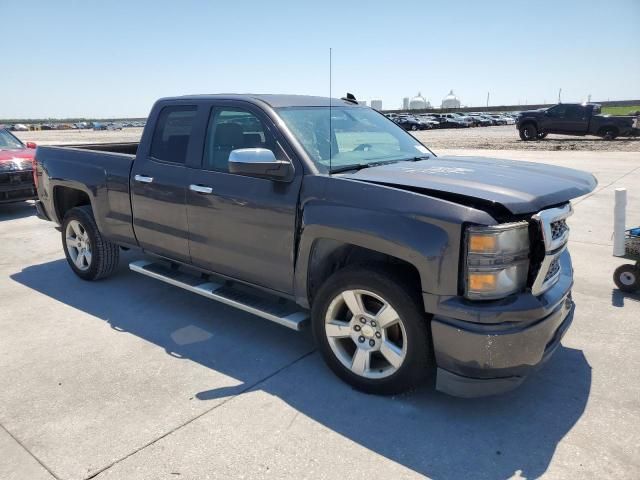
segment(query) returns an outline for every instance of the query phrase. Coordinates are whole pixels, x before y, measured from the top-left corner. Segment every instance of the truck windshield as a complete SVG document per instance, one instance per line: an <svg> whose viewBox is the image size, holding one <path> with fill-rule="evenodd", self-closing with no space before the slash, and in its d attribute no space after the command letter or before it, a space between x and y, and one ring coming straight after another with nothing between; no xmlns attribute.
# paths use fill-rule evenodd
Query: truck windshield
<svg viewBox="0 0 640 480"><path fill-rule="evenodd" d="M11 134L5 130L0 130L0 149L20 149L24 148L20 141Z"/></svg>
<svg viewBox="0 0 640 480"><path fill-rule="evenodd" d="M331 107L331 122L329 118L330 111L329 107L287 107L278 109L278 113L311 158L321 171L339 171L350 165L362 168L374 164L415 159L428 156L429 150L394 123L375 111L367 108Z"/></svg>

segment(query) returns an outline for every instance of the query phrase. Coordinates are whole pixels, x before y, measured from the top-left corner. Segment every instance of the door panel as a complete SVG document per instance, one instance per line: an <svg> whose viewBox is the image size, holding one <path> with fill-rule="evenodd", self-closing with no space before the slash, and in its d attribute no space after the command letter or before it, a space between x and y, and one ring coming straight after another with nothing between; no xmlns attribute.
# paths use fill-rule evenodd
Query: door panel
<svg viewBox="0 0 640 480"><path fill-rule="evenodd" d="M171 105L163 108L158 117L149 152L139 152L131 173L131 196L135 234L140 245L148 251L185 262L190 262L186 205L188 169L185 165L190 147L197 109L194 105Z"/></svg>
<svg viewBox="0 0 640 480"><path fill-rule="evenodd" d="M189 184L211 187L212 193L199 193L192 190L187 191L188 216L190 235L190 248L193 264L205 269L286 293L292 292L294 243L297 200L300 186L299 176L291 184L218 172L191 169Z"/></svg>
<svg viewBox="0 0 640 480"><path fill-rule="evenodd" d="M548 119L546 123L550 125L545 129L550 132L554 132L570 134L582 134L586 132L588 122L586 117L587 113L586 109L576 105L564 104L560 104L548 110Z"/></svg>
<svg viewBox="0 0 640 480"><path fill-rule="evenodd" d="M189 261L188 231L186 209L186 202L187 168L183 165L166 164L148 160L132 170L132 203L135 234L141 247L151 252L177 259L183 261ZM138 175L152 179L152 182L142 182L134 179Z"/></svg>
<svg viewBox="0 0 640 480"><path fill-rule="evenodd" d="M205 269L286 293L293 292L294 247L297 205L302 176L299 167L292 182L280 182L228 173L227 161L229 153L236 148L258 147L271 149L279 160L289 160L279 141L275 127L254 107L235 108L232 104L213 108L206 134L202 169L190 169L188 174L187 205L190 240L190 250L193 264Z"/></svg>

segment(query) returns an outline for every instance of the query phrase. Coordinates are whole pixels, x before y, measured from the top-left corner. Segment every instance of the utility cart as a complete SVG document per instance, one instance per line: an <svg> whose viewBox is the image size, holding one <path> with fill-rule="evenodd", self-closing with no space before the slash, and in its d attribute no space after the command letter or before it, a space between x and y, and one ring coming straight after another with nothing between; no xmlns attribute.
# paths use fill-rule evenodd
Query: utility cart
<svg viewBox="0 0 640 480"><path fill-rule="evenodd" d="M636 227L625 231L625 254L620 257L635 262L632 264L624 264L618 267L615 271L613 277L614 282L621 291L632 292L640 290L640 227Z"/></svg>

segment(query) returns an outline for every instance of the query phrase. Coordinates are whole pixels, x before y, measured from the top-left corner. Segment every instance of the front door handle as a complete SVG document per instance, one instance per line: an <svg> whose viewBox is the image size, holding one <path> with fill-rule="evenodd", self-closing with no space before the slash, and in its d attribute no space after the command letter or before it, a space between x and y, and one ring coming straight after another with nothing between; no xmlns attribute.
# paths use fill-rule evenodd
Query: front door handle
<svg viewBox="0 0 640 480"><path fill-rule="evenodd" d="M138 182L147 183L152 183L153 181L153 177L146 176L144 175L140 175L136 174L134 177L134 180Z"/></svg>
<svg viewBox="0 0 640 480"><path fill-rule="evenodd" d="M189 187L190 190L198 193L205 194L211 194L213 191L212 187L205 186L201 185L191 184Z"/></svg>

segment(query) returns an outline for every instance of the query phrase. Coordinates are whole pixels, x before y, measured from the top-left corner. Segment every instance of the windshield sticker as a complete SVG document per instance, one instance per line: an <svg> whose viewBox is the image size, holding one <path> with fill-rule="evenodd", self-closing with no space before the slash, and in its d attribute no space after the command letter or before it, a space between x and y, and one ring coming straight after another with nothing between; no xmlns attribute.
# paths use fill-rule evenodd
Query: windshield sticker
<svg viewBox="0 0 640 480"><path fill-rule="evenodd" d="M421 145L417 145L416 147L415 145L415 149L422 153L428 153L428 149L425 147Z"/></svg>

